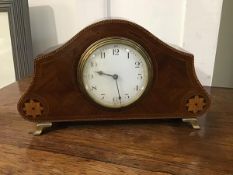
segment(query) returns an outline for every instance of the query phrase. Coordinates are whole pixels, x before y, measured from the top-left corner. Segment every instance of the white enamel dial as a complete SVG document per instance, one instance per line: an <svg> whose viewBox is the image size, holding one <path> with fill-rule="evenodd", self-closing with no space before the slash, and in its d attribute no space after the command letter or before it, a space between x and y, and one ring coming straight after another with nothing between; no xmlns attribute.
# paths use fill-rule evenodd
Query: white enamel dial
<svg viewBox="0 0 233 175"><path fill-rule="evenodd" d="M129 40L125 41L125 43L123 39L113 39L108 42L104 42L95 47L92 52L89 52L86 56L85 60L83 64L82 73L81 77L84 89L91 98L93 100L100 105L110 108L119 108L127 106L133 103L139 99L145 91L148 85L149 79L149 72L150 74L148 63L146 59L148 59L147 55L144 51L139 48L137 44Z"/></svg>

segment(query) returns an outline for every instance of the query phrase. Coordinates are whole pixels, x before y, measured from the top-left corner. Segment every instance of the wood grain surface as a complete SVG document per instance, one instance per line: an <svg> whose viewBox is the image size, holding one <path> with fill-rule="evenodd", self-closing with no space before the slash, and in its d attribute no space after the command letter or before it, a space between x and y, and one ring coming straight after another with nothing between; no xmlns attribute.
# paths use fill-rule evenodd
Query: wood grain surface
<svg viewBox="0 0 233 175"><path fill-rule="evenodd" d="M167 175L173 174L180 175L233 175L233 89L211 88L211 95L213 102L212 107L206 115L199 118L199 122L201 126L201 130L194 130L186 123L182 123L180 119L168 120L152 120L92 122L58 123L54 126L45 134L41 136L34 136L29 133L35 129L35 124L24 120L18 113L16 107L17 101L28 86L31 80L30 78L15 83L0 90L0 125L1 129L0 136L0 175L11 174L22 174L43 175L50 174L54 175L71 174L115 175L125 174L134 175L150 174Z"/></svg>

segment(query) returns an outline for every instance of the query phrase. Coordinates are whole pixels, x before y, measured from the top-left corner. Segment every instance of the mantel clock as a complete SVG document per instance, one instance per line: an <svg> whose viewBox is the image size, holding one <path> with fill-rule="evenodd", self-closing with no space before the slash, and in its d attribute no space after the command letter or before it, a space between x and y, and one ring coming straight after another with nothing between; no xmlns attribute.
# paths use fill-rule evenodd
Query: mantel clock
<svg viewBox="0 0 233 175"><path fill-rule="evenodd" d="M191 122L194 127L198 128L196 117L206 112L210 105L210 98L196 77L194 66L194 56L189 53L171 46L163 42L142 27L134 23L123 20L112 19L98 22L87 27L62 46L48 53L43 54L37 57L35 61L35 70L34 77L30 86L26 92L19 101L18 106L18 110L23 117L30 121L37 122L38 130L34 133L37 135L41 134L43 128L51 126L52 122L73 121L116 120L146 119L181 118L185 121Z"/></svg>

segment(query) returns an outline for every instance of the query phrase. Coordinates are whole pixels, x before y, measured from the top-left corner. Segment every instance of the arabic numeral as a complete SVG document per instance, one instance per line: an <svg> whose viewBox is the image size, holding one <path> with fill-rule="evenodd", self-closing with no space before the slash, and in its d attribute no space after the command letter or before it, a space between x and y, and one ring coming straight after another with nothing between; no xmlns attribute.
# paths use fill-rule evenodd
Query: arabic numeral
<svg viewBox="0 0 233 175"><path fill-rule="evenodd" d="M104 92L102 95L101 93L101 99L104 100L105 96Z"/></svg>
<svg viewBox="0 0 233 175"><path fill-rule="evenodd" d="M138 74L137 78L138 80L142 80L143 79L143 75L142 74Z"/></svg>
<svg viewBox="0 0 233 175"><path fill-rule="evenodd" d="M104 59L105 57L105 52L101 52L101 58Z"/></svg>
<svg viewBox="0 0 233 175"><path fill-rule="evenodd" d="M91 88L92 92L94 90L97 90L97 88L94 84Z"/></svg>
<svg viewBox="0 0 233 175"><path fill-rule="evenodd" d="M94 75L92 74L88 74L88 79L93 79L94 77Z"/></svg>
<svg viewBox="0 0 233 175"><path fill-rule="evenodd" d="M119 100L119 98L117 97L113 97L113 99L112 99L114 104L117 104Z"/></svg>
<svg viewBox="0 0 233 175"><path fill-rule="evenodd" d="M113 50L113 55L119 55L119 49L115 48Z"/></svg>
<svg viewBox="0 0 233 175"><path fill-rule="evenodd" d="M142 62L138 61L136 61L135 64L135 68L140 68L140 67L142 64Z"/></svg>
<svg viewBox="0 0 233 175"><path fill-rule="evenodd" d="M91 67L97 67L97 63L96 62L92 62L90 63Z"/></svg>
<svg viewBox="0 0 233 175"><path fill-rule="evenodd" d="M125 98L128 99L130 98L129 94L125 94Z"/></svg>

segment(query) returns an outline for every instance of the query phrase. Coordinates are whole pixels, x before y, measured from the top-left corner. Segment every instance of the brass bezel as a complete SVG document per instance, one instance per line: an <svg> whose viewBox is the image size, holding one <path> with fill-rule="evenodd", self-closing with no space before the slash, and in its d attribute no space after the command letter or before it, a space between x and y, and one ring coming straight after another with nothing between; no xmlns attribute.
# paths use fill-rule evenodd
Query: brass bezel
<svg viewBox="0 0 233 175"><path fill-rule="evenodd" d="M142 46L136 42L130 39L122 37L106 37L95 42L88 47L81 56L81 58L80 58L77 70L77 76L80 88L83 93L90 99L98 105L109 109L119 109L127 107L132 105L139 101L149 89L152 83L153 75L153 68L150 56ZM129 105L118 107L111 107L100 104L93 98L88 94L85 88L83 81L83 69L85 64L92 53L99 48L108 44L123 44L129 46L133 48L141 54L144 59L148 69L148 82L146 88L140 97L132 103L129 104Z"/></svg>

